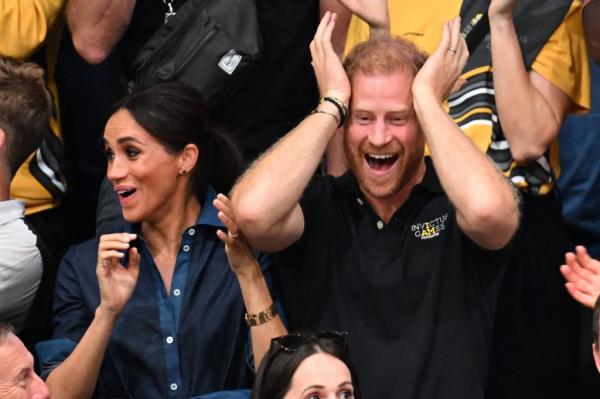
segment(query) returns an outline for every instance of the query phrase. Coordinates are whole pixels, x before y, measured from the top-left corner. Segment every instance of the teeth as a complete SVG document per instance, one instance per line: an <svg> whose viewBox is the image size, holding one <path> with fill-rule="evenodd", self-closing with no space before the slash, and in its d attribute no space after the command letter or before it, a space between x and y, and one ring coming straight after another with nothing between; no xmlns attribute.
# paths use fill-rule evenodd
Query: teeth
<svg viewBox="0 0 600 399"><path fill-rule="evenodd" d="M380 160L384 160L391 159L395 156L392 154L368 154L369 157L375 159Z"/></svg>

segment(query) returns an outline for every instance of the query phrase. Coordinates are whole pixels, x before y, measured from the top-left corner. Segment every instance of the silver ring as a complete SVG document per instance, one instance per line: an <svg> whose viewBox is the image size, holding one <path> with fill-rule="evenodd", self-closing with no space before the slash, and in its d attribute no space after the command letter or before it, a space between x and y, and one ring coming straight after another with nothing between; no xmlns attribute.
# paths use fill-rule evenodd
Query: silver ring
<svg viewBox="0 0 600 399"><path fill-rule="evenodd" d="M102 262L103 267L107 268L108 266L109 268L109 260L107 259L103 259L103 264Z"/></svg>
<svg viewBox="0 0 600 399"><path fill-rule="evenodd" d="M455 54L457 53L457 49L451 47L446 51L453 52L451 53Z"/></svg>
<svg viewBox="0 0 600 399"><path fill-rule="evenodd" d="M235 238L239 237L239 233L237 234L233 234L230 232L229 231L229 236L233 238Z"/></svg>

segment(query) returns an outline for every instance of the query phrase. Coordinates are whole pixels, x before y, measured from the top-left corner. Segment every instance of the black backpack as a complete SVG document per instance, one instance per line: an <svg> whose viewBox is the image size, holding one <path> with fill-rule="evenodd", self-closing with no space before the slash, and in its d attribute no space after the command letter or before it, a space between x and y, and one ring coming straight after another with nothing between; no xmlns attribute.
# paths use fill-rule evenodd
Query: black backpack
<svg viewBox="0 0 600 399"><path fill-rule="evenodd" d="M168 81L176 81L184 83L197 89L202 95L208 110L215 111L229 99L249 76L260 58L262 47L255 0L188 0L151 38L141 49L133 63L133 80L130 84L130 89L138 85L145 86Z"/></svg>

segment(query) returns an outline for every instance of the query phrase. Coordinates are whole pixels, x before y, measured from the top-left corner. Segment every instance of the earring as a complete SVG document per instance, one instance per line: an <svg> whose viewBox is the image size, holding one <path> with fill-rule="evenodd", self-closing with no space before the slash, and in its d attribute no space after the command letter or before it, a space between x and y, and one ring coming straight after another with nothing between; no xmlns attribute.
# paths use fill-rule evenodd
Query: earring
<svg viewBox="0 0 600 399"><path fill-rule="evenodd" d="M184 169L181 169L179 172L180 175L184 175L187 174L188 171Z"/></svg>

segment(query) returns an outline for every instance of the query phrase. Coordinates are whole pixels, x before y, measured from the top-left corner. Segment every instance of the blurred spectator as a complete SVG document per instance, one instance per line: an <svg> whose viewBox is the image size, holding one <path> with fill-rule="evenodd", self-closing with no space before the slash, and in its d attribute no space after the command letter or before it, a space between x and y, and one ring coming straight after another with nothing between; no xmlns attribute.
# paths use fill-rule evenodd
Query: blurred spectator
<svg viewBox="0 0 600 399"><path fill-rule="evenodd" d="M600 372L600 339L599 335L600 325L600 297L598 297L595 303L592 321L593 348L593 354L597 370Z"/></svg>
<svg viewBox="0 0 600 399"><path fill-rule="evenodd" d="M36 374L33 367L33 357L14 333L9 323L0 320L0 396L4 399L49 399L49 392L47 386Z"/></svg>
<svg viewBox="0 0 600 399"><path fill-rule="evenodd" d="M10 183L19 167L24 161L40 144L49 131L50 115L52 104L51 96L45 87L44 72L37 64L23 62L8 58L0 57L0 255L0 319L10 321L19 331L23 326L28 312L38 289L43 269L42 255L37 246L38 238L23 221L25 205L22 201L10 200Z"/></svg>
<svg viewBox="0 0 600 399"><path fill-rule="evenodd" d="M256 376L252 395L252 399L288 399L304 397L309 398L329 398L360 399L361 397L357 379L349 363L347 333L334 331L328 331L315 334L291 334L272 339L270 348L259 368Z"/></svg>
<svg viewBox="0 0 600 399"><path fill-rule="evenodd" d="M600 22L600 1L596 0L584 0L583 22L587 41L590 54L593 60L598 64L600 64Z"/></svg>
<svg viewBox="0 0 600 399"><path fill-rule="evenodd" d="M39 148L31 153L23 163L16 173L10 188L11 197L25 202L25 212L26 218L44 242L47 249L47 260L44 264L44 271L36 302L24 331L20 331L20 336L28 346L41 339L48 338L50 333L50 325L51 293L58 263L68 243L66 239L68 232L64 222L59 204L66 188L61 174L60 163L62 156L59 124L58 109L53 106L51 123ZM18 59L35 61L46 70L48 88L56 99L57 92L54 80L54 70L63 22L62 13L65 0L38 0L16 1L5 0L0 2L0 54Z"/></svg>

